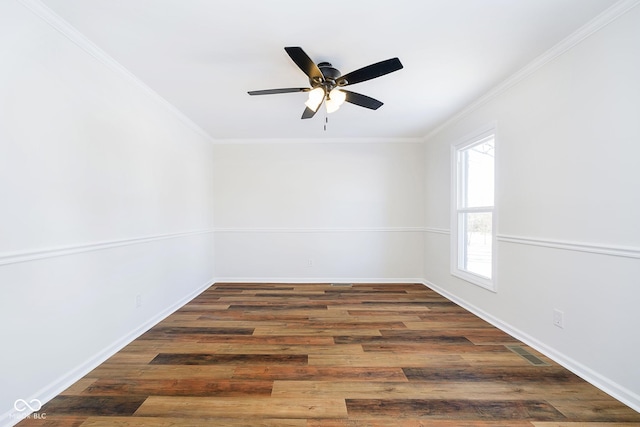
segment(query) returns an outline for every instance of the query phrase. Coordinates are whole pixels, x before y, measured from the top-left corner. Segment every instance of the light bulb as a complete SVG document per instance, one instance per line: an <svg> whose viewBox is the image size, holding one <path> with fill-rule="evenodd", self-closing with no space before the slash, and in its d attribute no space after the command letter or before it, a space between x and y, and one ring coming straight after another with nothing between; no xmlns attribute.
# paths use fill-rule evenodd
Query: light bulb
<svg viewBox="0 0 640 427"><path fill-rule="evenodd" d="M323 100L325 95L325 91L322 87L318 87L313 89L309 93L309 97L305 104L307 107L315 112L319 107Z"/></svg>
<svg viewBox="0 0 640 427"><path fill-rule="evenodd" d="M342 91L337 88L333 88L335 89L332 89L329 95L330 98L340 106L345 102L346 98L346 93Z"/></svg>
<svg viewBox="0 0 640 427"><path fill-rule="evenodd" d="M332 113L338 110L340 106L337 102L331 99L327 99L326 103L325 103L327 111L327 113L331 114Z"/></svg>
<svg viewBox="0 0 640 427"><path fill-rule="evenodd" d="M346 93L334 87L329 94L329 97L326 102L327 113L332 113L338 110L341 105L345 102L346 98Z"/></svg>

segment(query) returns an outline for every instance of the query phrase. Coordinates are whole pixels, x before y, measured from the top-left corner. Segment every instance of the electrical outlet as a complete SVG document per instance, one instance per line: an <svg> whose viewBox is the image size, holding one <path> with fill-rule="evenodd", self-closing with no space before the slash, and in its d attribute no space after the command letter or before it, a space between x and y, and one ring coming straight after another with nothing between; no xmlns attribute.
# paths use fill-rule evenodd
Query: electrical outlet
<svg viewBox="0 0 640 427"><path fill-rule="evenodd" d="M564 328L564 313L558 309L554 309L553 314L553 324L556 326L560 328Z"/></svg>
<svg viewBox="0 0 640 427"><path fill-rule="evenodd" d="M139 294L137 294L135 298L135 304L136 308L140 308L142 305L142 296Z"/></svg>
<svg viewBox="0 0 640 427"><path fill-rule="evenodd" d="M308 259L307 266L309 267L313 267L313 261L312 259Z"/></svg>

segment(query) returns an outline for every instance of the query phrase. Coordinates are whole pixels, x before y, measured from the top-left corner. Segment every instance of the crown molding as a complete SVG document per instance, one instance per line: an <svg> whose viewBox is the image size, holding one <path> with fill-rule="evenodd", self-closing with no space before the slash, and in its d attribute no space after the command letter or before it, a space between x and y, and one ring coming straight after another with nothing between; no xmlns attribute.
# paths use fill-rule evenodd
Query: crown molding
<svg viewBox="0 0 640 427"><path fill-rule="evenodd" d="M288 227L221 227L212 229L214 233L247 233L260 234L275 233L288 234L311 233L408 233L425 232L425 227L354 227L350 228L342 227L300 227L296 228Z"/></svg>
<svg viewBox="0 0 640 427"><path fill-rule="evenodd" d="M214 144L218 145L265 144L263 145L273 144L298 144L302 143L307 144L345 144L349 143L362 144L397 144L401 143L414 144L421 144L425 142L424 137L357 137L351 138L347 137L341 138L323 138L318 138L230 138L216 139Z"/></svg>
<svg viewBox="0 0 640 427"><path fill-rule="evenodd" d="M423 137L427 141L455 122L466 116L515 85L524 80L548 63L566 52L587 38L628 12L632 9L640 4L640 0L620 0L547 51L513 74L501 83L491 89L486 93L440 124Z"/></svg>
<svg viewBox="0 0 640 427"><path fill-rule="evenodd" d="M136 86L149 96L149 98L161 105L173 114L188 128L211 143L215 143L215 139L203 129L185 115L176 107L144 83L136 76L92 42L73 26L50 9L39 0L16 0L26 8L80 48L104 65Z"/></svg>

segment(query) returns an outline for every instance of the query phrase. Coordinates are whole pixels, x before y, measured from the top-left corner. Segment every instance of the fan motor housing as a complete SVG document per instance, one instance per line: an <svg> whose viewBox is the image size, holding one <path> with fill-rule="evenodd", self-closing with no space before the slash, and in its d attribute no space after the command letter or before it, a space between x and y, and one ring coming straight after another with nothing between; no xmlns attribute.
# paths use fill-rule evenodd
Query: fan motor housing
<svg viewBox="0 0 640 427"><path fill-rule="evenodd" d="M340 71L333 67L331 63L327 62L322 62L318 64L318 67L322 73L325 78L328 79L336 80L341 75Z"/></svg>
<svg viewBox="0 0 640 427"><path fill-rule="evenodd" d="M317 64L317 65L323 75L324 81L315 81L312 79L310 79L310 83L312 87L324 87L328 92L332 89L337 86L342 86L346 84L346 80L338 80L341 75L341 72L332 66L332 64L328 62L321 62Z"/></svg>

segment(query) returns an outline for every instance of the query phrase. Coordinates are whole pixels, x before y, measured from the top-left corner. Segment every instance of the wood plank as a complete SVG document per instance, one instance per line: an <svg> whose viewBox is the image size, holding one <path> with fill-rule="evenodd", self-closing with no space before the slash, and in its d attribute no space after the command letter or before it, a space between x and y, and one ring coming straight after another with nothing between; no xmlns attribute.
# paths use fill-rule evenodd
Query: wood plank
<svg viewBox="0 0 640 427"><path fill-rule="evenodd" d="M376 311L381 312L404 313L429 312L432 309L424 305L417 304L415 305L409 304L397 301L394 305L389 302L385 303L369 303L365 305L361 304L348 304L342 303L326 307L328 311L335 310L344 310L356 312L359 311Z"/></svg>
<svg viewBox="0 0 640 427"><path fill-rule="evenodd" d="M453 328L459 329L466 328L470 328L474 329L479 328L490 328L491 326L487 323L478 319L474 320L436 320L438 321L427 320L420 322L406 322L405 324L407 328L415 331L442 329L447 330Z"/></svg>
<svg viewBox="0 0 640 427"><path fill-rule="evenodd" d="M488 367L492 366L501 367L508 369L512 367L529 366L530 364L527 360L514 353L508 354L510 353L461 353L460 357L464 360L468 361L471 365L483 365Z"/></svg>
<svg viewBox="0 0 640 427"><path fill-rule="evenodd" d="M140 351L132 352L125 350L119 352L107 359L104 363L116 364L120 365L131 364L137 365L149 363L152 359L156 356L157 352L148 348L144 351Z"/></svg>
<svg viewBox="0 0 640 427"><path fill-rule="evenodd" d="M478 382L534 382L538 384L560 384L570 388L573 384L585 383L579 377L567 370L558 366L537 367L529 365L508 368L491 366L460 368L455 367L435 368L420 367L416 368L402 368L409 381L447 381L458 382L463 381L467 383Z"/></svg>
<svg viewBox="0 0 640 427"><path fill-rule="evenodd" d="M207 330L216 329L223 329L223 334L242 335L251 335L256 325L262 326L281 327L285 327L293 322L292 320L274 320L270 321L258 318L254 321L246 319L233 320L215 319L201 319L206 316L201 315L199 319L192 320L188 319L181 319L173 321L165 321L152 331L161 331L168 330L172 328L186 328L201 329L207 334ZM246 332L244 333L232 334L232 330L241 330ZM306 325L307 319L295 322Z"/></svg>
<svg viewBox="0 0 640 427"><path fill-rule="evenodd" d="M403 353L412 353L417 352L424 355L454 353L458 354L469 353L502 353L506 351L504 346L492 345L464 345L446 344L418 343L388 344L364 344L360 347L366 352Z"/></svg>
<svg viewBox="0 0 640 427"><path fill-rule="evenodd" d="M83 425L87 418L83 416L73 416L49 414L43 413L43 418L29 418L25 419L19 423L19 427L79 427Z"/></svg>
<svg viewBox="0 0 640 427"><path fill-rule="evenodd" d="M229 304L199 304L195 301L191 301L188 305L182 307L175 313L185 313L202 312L209 313L213 311L220 310L226 310L229 308Z"/></svg>
<svg viewBox="0 0 640 427"><path fill-rule="evenodd" d="M145 401L145 397L137 396L69 396L59 395L44 405L39 412L48 414L65 415L82 415L86 416L93 415L132 415L140 406Z"/></svg>
<svg viewBox="0 0 640 427"><path fill-rule="evenodd" d="M551 399L577 399L596 401L601 397L602 392L587 384L567 390L567 386L560 384L544 384L533 382L528 383L506 382L501 383L485 382L476 382L471 384L464 382L396 382L371 380L367 382L357 382L338 379L333 381L319 380L304 381L299 379L293 380L276 380L273 385L272 396L293 398L306 396L315 397L366 399L431 399L454 400L511 400L516 397L523 400L546 400L550 403Z"/></svg>
<svg viewBox="0 0 640 427"><path fill-rule="evenodd" d="M183 418L161 417L146 417L137 416L133 417L89 417L80 427L202 427L208 425L214 426L237 427L307 427L307 419L276 419L262 418L258 420L251 418L223 418L219 417L211 418Z"/></svg>
<svg viewBox="0 0 640 427"><path fill-rule="evenodd" d="M287 328L279 329L268 327L257 327L254 332L254 336L276 336L280 335L293 336L328 336L332 337L337 336L353 334L355 331L348 329L335 329L313 328ZM381 334L378 329L371 329L363 327L357 330L357 335L374 336L380 336Z"/></svg>
<svg viewBox="0 0 640 427"><path fill-rule="evenodd" d="M149 364L170 365L218 365L216 364L233 365L270 364L301 365L307 365L309 356L297 354L222 354L201 353L159 353Z"/></svg>
<svg viewBox="0 0 640 427"><path fill-rule="evenodd" d="M350 310L340 311L336 310L327 310L327 314L313 316L308 319L313 322L348 322L352 325L356 325L381 322L411 322L420 321L420 319L417 315L405 314L396 314L392 312L376 312L364 311L360 314L358 311ZM403 329L407 326L403 324Z"/></svg>
<svg viewBox="0 0 640 427"><path fill-rule="evenodd" d="M473 345L467 338L462 336L440 335L426 336L412 331L408 331L392 335L386 330L382 330L378 336L349 335L337 336L334 339L336 344L405 344L409 345L416 344L432 344L436 345L447 344L454 344Z"/></svg>
<svg viewBox="0 0 640 427"><path fill-rule="evenodd" d="M380 367L376 368L372 367L361 368L348 366L344 367L328 366L302 366L298 367L284 366L239 366L234 370L233 378L241 380L249 379L270 380L290 380L303 381L307 380L328 381L335 381L346 380L358 382L362 381L366 382L374 380L384 380L397 382L408 381L400 368L384 367Z"/></svg>
<svg viewBox="0 0 640 427"><path fill-rule="evenodd" d="M165 397L151 396L144 402L136 412L136 416L172 417L195 418L210 417L245 418L249 413L258 418L347 418L347 410L344 399L304 399L256 398L213 398L191 397Z"/></svg>
<svg viewBox="0 0 640 427"><path fill-rule="evenodd" d="M306 427L410 427L535 427L530 421L510 420L507 425L504 421L494 421L462 420L458 419L454 420L441 420L429 419L427 423L422 419L395 419L391 422L389 418L374 419L376 418L356 419L351 418L347 420L336 419L324 420L309 420ZM560 426L559 422L547 427ZM580 427L575 425L572 427ZM602 426L592 426L596 427Z"/></svg>
<svg viewBox="0 0 640 427"><path fill-rule="evenodd" d="M282 335L273 335L233 336L205 336L199 337L193 342L206 343L223 343L246 344L255 344L276 345L283 344L294 345L298 344L315 345L334 345L333 336L314 336L290 335L287 331L283 331Z"/></svg>
<svg viewBox="0 0 640 427"><path fill-rule="evenodd" d="M640 424L640 414L632 409L619 402L606 397L603 392L597 398L591 399L585 399L580 396L573 396L563 395L549 396L547 400L555 407L570 419L585 422L634 422Z"/></svg>
<svg viewBox="0 0 640 427"><path fill-rule="evenodd" d="M191 326L156 326L142 336L147 337L158 334L169 335L197 335L201 334L206 335L252 335L254 331L254 328L226 327L213 327Z"/></svg>
<svg viewBox="0 0 640 427"><path fill-rule="evenodd" d="M124 378L159 379L169 378L173 379L196 378L225 379L231 378L234 371L227 366L208 366L188 365L184 366L170 365L151 365L137 366L133 365L121 366L107 365L103 364L92 371L87 375L103 378Z"/></svg>
<svg viewBox="0 0 640 427"><path fill-rule="evenodd" d="M447 419L454 417L458 419L530 420L530 419L550 421L555 420L563 420L567 418L549 404L542 400L451 400L429 399L347 399L346 402L349 414L355 417L376 415L393 418Z"/></svg>
<svg viewBox="0 0 640 427"><path fill-rule="evenodd" d="M136 395L141 396L157 395L170 396L270 396L272 391L273 381L239 381L227 379L196 378L180 379L150 379L128 378L109 379L105 378L95 382L82 391L80 395L103 396Z"/></svg>
<svg viewBox="0 0 640 427"><path fill-rule="evenodd" d="M636 422L590 422L580 421L578 422L532 422L531 424L535 427L636 427L640 426L640 424Z"/></svg>
<svg viewBox="0 0 640 427"><path fill-rule="evenodd" d="M223 354L307 354L311 353L318 354L362 354L364 351L361 345L356 344L326 345L311 345L303 344L299 345L285 344L247 344L225 343L180 342L164 341L164 343L156 345L157 353L200 353Z"/></svg>
<svg viewBox="0 0 640 427"><path fill-rule="evenodd" d="M98 378L84 377L63 391L60 395L77 395L81 393L88 387L95 382L98 381Z"/></svg>
<svg viewBox="0 0 640 427"><path fill-rule="evenodd" d="M259 322L270 321L280 321L284 322L291 321L309 321L309 316L307 312L303 310L299 311L300 314L296 314L296 310L291 310L287 312L264 313L256 312L228 311L223 311L207 313L203 314L199 312L197 320L211 320L215 321L220 320L237 320L245 322L250 322L255 321Z"/></svg>
<svg viewBox="0 0 640 427"><path fill-rule="evenodd" d="M314 304L310 303L302 304L289 304L285 302L277 303L268 303L260 301L256 301L251 304L232 304L229 306L229 310L254 311L279 311L317 310L319 311L328 309L326 303L318 303Z"/></svg>
<svg viewBox="0 0 640 427"><path fill-rule="evenodd" d="M407 367L460 366L470 366L469 362L463 360L461 356L457 355L433 355L426 357L420 354L398 354L376 353L365 353L360 355L309 355L309 365L320 366L343 366L376 367L394 366Z"/></svg>

